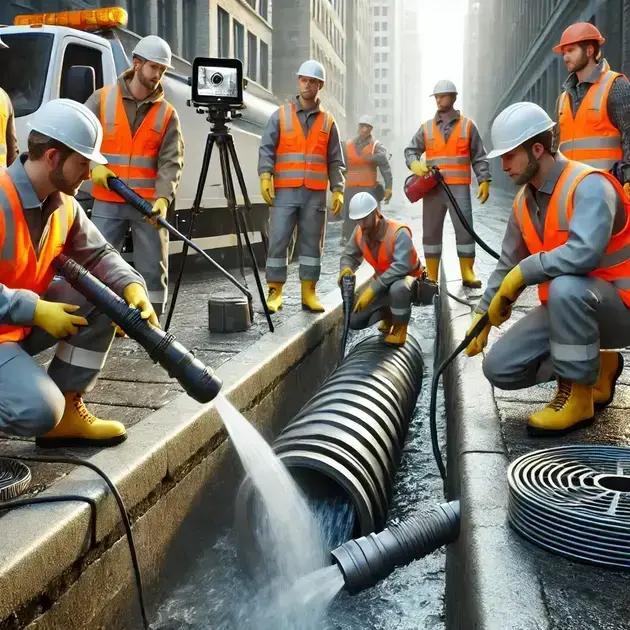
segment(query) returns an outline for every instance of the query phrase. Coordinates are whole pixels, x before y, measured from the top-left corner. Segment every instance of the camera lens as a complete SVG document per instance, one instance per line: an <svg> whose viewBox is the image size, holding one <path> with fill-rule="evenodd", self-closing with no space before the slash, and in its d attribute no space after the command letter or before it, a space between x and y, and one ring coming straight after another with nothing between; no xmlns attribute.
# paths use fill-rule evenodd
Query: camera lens
<svg viewBox="0 0 630 630"><path fill-rule="evenodd" d="M218 72L216 72L212 74L211 79L212 84L216 86L220 85L223 82L224 78L222 74Z"/></svg>

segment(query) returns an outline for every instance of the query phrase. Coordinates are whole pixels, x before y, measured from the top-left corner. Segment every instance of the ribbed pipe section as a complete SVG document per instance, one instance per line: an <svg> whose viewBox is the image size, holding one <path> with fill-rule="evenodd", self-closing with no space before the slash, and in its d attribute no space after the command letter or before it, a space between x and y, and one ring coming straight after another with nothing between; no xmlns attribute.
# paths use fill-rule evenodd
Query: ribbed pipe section
<svg viewBox="0 0 630 630"><path fill-rule="evenodd" d="M279 435L272 446L308 497L321 497L323 487L330 493L349 497L355 510L355 536L364 535L384 528L395 473L398 467L407 430L422 384L423 362L420 344L410 335L402 348L393 348L385 345L380 336L372 336L358 343L318 391ZM249 508L251 487L246 480L240 490L236 508L237 521L250 523Z"/></svg>

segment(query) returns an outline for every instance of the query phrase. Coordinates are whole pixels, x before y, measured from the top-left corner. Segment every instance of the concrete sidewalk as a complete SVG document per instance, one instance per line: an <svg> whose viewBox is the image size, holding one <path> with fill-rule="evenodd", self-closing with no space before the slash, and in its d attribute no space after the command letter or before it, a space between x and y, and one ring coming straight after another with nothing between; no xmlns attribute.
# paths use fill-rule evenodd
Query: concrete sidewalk
<svg viewBox="0 0 630 630"><path fill-rule="evenodd" d="M599 444L630 445L630 376L622 375L613 404L600 415L593 426L561 438L534 439L528 437L525 428L528 415L548 402L555 391L555 383L514 392L493 389L482 374L480 356L470 359L461 354L446 375L445 384L449 419L448 442L449 489L452 497L460 497L462 504L461 538L449 549L447 565L447 627L460 629L517 630L618 630L630 627L630 574L576 563L544 551L525 541L509 527L507 520L508 487L506 473L509 462L526 452L566 444ZM475 225L482 237L498 252L511 205L511 197L495 190L486 206L475 208ZM461 341L470 323L470 310L442 294L443 338L441 353L444 358ZM452 234L448 239L442 274L442 287L446 284L451 292L462 294ZM498 330L493 328L489 345L530 308L538 303L535 291L531 288L520 297L511 319ZM478 250L478 270L484 282L494 268L493 258ZM467 295L481 296L481 291Z"/></svg>

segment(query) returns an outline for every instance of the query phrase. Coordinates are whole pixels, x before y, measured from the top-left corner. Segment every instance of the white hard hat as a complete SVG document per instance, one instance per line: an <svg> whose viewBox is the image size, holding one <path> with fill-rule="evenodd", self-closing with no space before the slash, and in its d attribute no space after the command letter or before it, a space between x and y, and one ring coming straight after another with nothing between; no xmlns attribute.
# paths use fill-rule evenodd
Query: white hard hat
<svg viewBox="0 0 630 630"><path fill-rule="evenodd" d="M140 57L146 60L166 66L171 68L171 49L168 43L160 37L154 35L150 35L141 39L132 51L132 55Z"/></svg>
<svg viewBox="0 0 630 630"><path fill-rule="evenodd" d="M374 126L373 118L371 116L367 115L363 115L359 118L358 123L359 125L363 124L372 127Z"/></svg>
<svg viewBox="0 0 630 630"><path fill-rule="evenodd" d="M103 131L100 121L86 106L70 99L55 99L45 103L28 122L28 126L33 130L56 140L85 157L99 164L106 164L107 160L100 152L103 135Z"/></svg>
<svg viewBox="0 0 630 630"><path fill-rule="evenodd" d="M458 93L457 89L455 85L452 81L448 80L440 80L435 84L433 92L430 96L434 96L438 94L442 94L451 93L457 94Z"/></svg>
<svg viewBox="0 0 630 630"><path fill-rule="evenodd" d="M378 201L368 192L359 192L352 197L349 206L349 218L352 220L359 220L365 218L378 208Z"/></svg>
<svg viewBox="0 0 630 630"><path fill-rule="evenodd" d="M320 62L311 59L306 61L302 63L298 70L297 75L302 76L318 79L324 83L326 79L324 66Z"/></svg>
<svg viewBox="0 0 630 630"><path fill-rule="evenodd" d="M504 109L494 120L491 129L491 134L493 149L486 157L491 158L500 156L512 150L531 138L552 128L555 124L545 111L537 104L530 102L517 102Z"/></svg>
<svg viewBox="0 0 630 630"><path fill-rule="evenodd" d="M0 39L0 49L5 49L10 47L5 43L3 42L1 38Z"/></svg>

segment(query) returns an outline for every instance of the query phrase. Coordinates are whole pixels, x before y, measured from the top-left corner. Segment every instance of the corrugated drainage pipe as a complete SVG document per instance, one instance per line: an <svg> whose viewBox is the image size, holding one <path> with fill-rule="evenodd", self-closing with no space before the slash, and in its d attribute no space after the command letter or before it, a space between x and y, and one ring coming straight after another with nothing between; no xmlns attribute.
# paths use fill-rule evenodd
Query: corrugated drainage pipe
<svg viewBox="0 0 630 630"><path fill-rule="evenodd" d="M422 384L423 364L421 348L417 340L410 335L402 348L393 348L385 345L380 336L369 337L357 344L319 390L279 435L273 445L274 450L289 470L308 497L321 497L323 492L348 497L355 509L355 536L365 535L384 528L391 492L393 479L398 467L406 433ZM236 527L240 540L251 522L251 484L246 479L240 488L236 506Z"/></svg>

